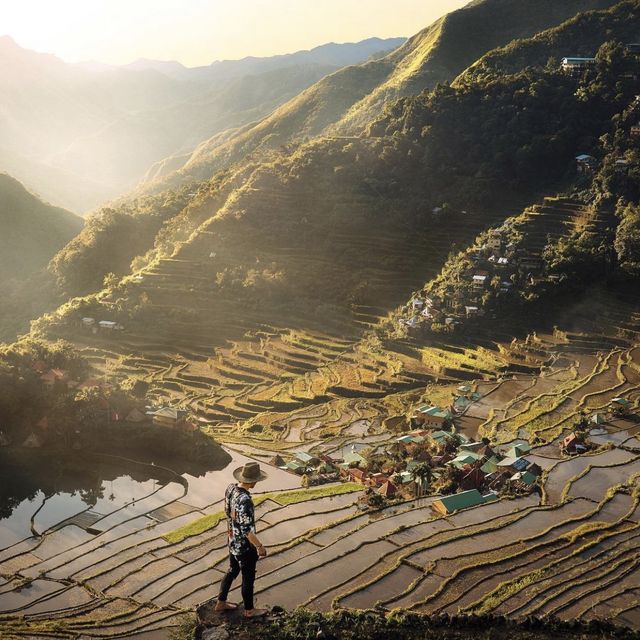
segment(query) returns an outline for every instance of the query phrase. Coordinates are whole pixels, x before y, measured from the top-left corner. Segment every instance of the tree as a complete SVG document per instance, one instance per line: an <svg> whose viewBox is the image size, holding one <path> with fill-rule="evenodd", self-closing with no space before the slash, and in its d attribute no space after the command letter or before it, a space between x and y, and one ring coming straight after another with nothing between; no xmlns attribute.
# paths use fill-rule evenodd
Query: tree
<svg viewBox="0 0 640 640"><path fill-rule="evenodd" d="M385 500L383 496L376 492L371 492L367 497L367 503L369 507L374 509L378 509L382 508L385 504Z"/></svg>
<svg viewBox="0 0 640 640"><path fill-rule="evenodd" d="M430 483L433 477L433 471L431 467L428 463L422 463L417 465L412 469L411 474L413 480L419 488L419 495L424 495L427 487Z"/></svg>
<svg viewBox="0 0 640 640"><path fill-rule="evenodd" d="M111 289L115 288L119 283L120 279L117 275L112 272L109 272L104 276L103 283L104 288Z"/></svg>
<svg viewBox="0 0 640 640"><path fill-rule="evenodd" d="M637 205L629 204L621 211L621 216L622 220L617 228L614 245L621 268L633 275L640 275L640 209Z"/></svg>

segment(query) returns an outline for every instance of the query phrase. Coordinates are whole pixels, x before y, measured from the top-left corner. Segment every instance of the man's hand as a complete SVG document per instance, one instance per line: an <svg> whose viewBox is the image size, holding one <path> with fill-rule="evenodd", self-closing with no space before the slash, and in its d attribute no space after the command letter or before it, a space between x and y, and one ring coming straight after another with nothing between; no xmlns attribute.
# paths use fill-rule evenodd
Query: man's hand
<svg viewBox="0 0 640 640"><path fill-rule="evenodd" d="M258 557L263 558L267 556L267 552L266 548L262 545L261 544L257 546Z"/></svg>

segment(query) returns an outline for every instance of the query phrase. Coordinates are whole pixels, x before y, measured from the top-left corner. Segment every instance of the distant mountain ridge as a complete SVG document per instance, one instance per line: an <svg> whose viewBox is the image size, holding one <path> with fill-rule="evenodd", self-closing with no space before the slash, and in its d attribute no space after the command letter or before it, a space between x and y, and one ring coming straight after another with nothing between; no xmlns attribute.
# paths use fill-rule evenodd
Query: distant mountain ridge
<svg viewBox="0 0 640 640"><path fill-rule="evenodd" d="M559 3L554 0L477 0L465 7L444 16L411 38L401 47L380 59L345 68L322 79L256 123L239 128L223 141L215 137L199 145L190 157L163 163L172 172L163 176L158 166L149 174L153 179L140 185L135 193L154 193L191 179L202 180L255 152L259 153L318 135L343 136L359 135L370 122L383 113L385 108L401 97L416 94L437 84L449 82L487 52L519 38L525 38L561 23L582 11L612 7L616 0L569 0Z"/></svg>
<svg viewBox="0 0 640 640"><path fill-rule="evenodd" d="M363 44L329 45L311 51L270 58L219 62L207 67L188 69L176 62L141 61L125 67L111 67L97 63L68 64L52 55L28 51L6 36L0 39L0 81L3 87L0 104L0 168L42 193L49 200L78 212L86 212L132 188L155 162L177 154L190 152L202 141L226 129L239 127L264 116L277 106L341 65L365 60L382 49L394 48L400 40L366 40Z"/></svg>
<svg viewBox="0 0 640 640"><path fill-rule="evenodd" d="M407 38L401 37L384 39L373 37L354 43L327 43L308 50L300 50L293 53L262 57L249 56L236 60L223 60L215 61L206 66L188 67L177 61L163 61L140 59L121 68L134 70L155 70L171 77L227 80L246 75L253 75L300 64L314 64L326 66L340 67L359 63L372 56L395 49L405 43Z"/></svg>

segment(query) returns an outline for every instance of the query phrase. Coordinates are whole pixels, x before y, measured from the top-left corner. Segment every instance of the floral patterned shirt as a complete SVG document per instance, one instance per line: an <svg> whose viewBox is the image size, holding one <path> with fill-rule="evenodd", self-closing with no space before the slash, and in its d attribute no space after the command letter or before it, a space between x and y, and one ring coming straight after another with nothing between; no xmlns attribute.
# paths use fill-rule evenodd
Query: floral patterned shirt
<svg viewBox="0 0 640 640"><path fill-rule="evenodd" d="M229 542L229 548L231 553L235 556L239 556L251 551L252 547L246 536L250 532L255 532L254 506L249 492L235 484L230 484L225 493L225 512L228 520Z"/></svg>

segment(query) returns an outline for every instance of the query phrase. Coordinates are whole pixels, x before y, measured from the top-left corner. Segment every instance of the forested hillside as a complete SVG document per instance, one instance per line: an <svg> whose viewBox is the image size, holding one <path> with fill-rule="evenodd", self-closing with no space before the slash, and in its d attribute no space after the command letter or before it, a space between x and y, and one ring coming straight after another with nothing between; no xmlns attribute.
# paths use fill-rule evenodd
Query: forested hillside
<svg viewBox="0 0 640 640"><path fill-rule="evenodd" d="M627 43L636 42L640 37L640 28L638 24L637 5L633 2L629 2L608 12L594 11L581 14L561 25L538 34L532 38L515 40L504 47L496 49L483 56L456 79L455 84L473 83L486 75L506 74L515 73L527 67L543 67L548 64L552 67L557 66L564 56L592 56L594 51L614 32L620 41Z"/></svg>
<svg viewBox="0 0 640 640"><path fill-rule="evenodd" d="M298 143L306 138L322 134L347 136L361 133L370 121L380 116L386 107L402 96L412 95L452 80L479 57L494 48L508 43L515 38L524 38L558 24L584 10L613 6L615 0L575 0L559 3L552 0L479 0L460 10L448 14L410 39L406 44L382 59L346 68L325 78L280 107L263 120L240 129L227 139L214 138L200 145L178 170L173 162L165 168L174 170L163 178L155 171L156 180L141 185L142 192L155 192L191 179L207 179L217 171L240 161L248 154L260 154L289 143Z"/></svg>
<svg viewBox="0 0 640 640"><path fill-rule="evenodd" d="M192 204L165 226L154 251L137 262L138 276L119 282L116 277L100 296L101 304L110 303L114 317L131 328L147 326L150 317L169 334L182 331L179 309L189 309L190 321L205 323L212 312L229 323L241 308L259 309L264 321L288 311L290 322L343 320L351 305L367 305L388 309L402 300L411 284L433 276L454 243L465 244L486 227L546 194L556 192L576 180L575 155L596 145L601 137L611 131L612 118L626 109L638 89L631 70L636 59L614 42L601 44L596 69L579 80L555 68L526 70L512 75L494 74L457 88L444 87L399 101L360 138L327 138L314 140L289 153L273 154L268 162L251 164L200 189ZM96 297L70 304L38 326L52 328L75 322L79 313L98 314ZM68 248L53 261L59 271L85 273L73 263L84 247ZM629 2L601 15L609 23L608 36L614 40L620 14L628 14ZM212 335L202 339L220 340L220 323ZM433 213L433 208L447 210L444 218ZM180 294L167 292L176 285ZM185 204L178 199L176 210Z"/></svg>

